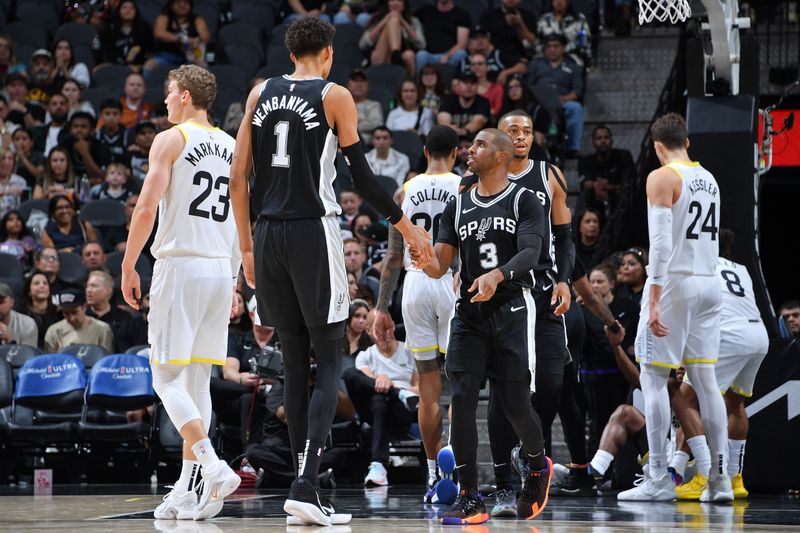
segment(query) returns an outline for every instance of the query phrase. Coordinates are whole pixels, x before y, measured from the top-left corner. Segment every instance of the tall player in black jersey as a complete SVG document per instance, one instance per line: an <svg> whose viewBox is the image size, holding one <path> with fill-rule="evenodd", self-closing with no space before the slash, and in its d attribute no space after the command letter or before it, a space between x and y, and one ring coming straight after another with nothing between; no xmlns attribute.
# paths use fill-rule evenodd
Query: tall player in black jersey
<svg viewBox="0 0 800 533"><path fill-rule="evenodd" d="M479 179L477 188L462 193L449 203L441 217L434 259L424 271L434 279L444 275L458 252L461 263L461 290L451 328L446 367L452 386L452 413L451 440L458 468L461 491L452 510L441 517L444 524L472 524L485 522L489 518L478 490L476 408L481 383L488 377L499 401L523 445L514 455L514 464L523 479L523 490L517 505L518 516L528 519L538 515L546 504L553 464L545 455L540 420L529 404L536 358L533 336L537 311L531 293L533 285L532 270L537 264L542 247L545 221L544 211L532 192L508 180L508 166L513 156L513 142L506 133L491 128L479 132L469 150L468 167Z"/></svg>
<svg viewBox="0 0 800 533"><path fill-rule="evenodd" d="M355 188L400 231L421 268L429 262L433 252L428 233L412 224L374 178L366 159L357 133L357 113L351 94L344 88L325 80L333 63L333 26L311 17L294 22L286 32L285 42L296 68L291 75L272 78L254 88L248 97L245 114L237 136L230 186L246 280L256 288L258 313L263 322L275 326L283 347L285 382L284 401L292 450L299 478L292 484L284 509L290 515L288 522L327 525L349 521L349 515L336 515L330 502L320 497L316 483L321 454L333 420L340 376L340 356L349 302L342 243L337 216L341 213L332 188L336 173L334 165L338 142L351 169ZM259 214L254 240L251 236L247 179L251 166L255 170L254 203ZM309 359L312 342L317 366L315 386L310 402L308 397Z"/></svg>

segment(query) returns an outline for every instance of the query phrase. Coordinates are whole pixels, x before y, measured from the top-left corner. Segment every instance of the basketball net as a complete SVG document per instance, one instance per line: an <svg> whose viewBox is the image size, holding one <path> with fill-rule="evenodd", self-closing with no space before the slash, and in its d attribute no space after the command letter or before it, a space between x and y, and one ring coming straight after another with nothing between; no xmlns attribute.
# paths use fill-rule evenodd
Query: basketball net
<svg viewBox="0 0 800 533"><path fill-rule="evenodd" d="M684 21L691 16L691 9L688 0L638 0L639 8L638 20L640 25L656 21L668 21L673 24Z"/></svg>

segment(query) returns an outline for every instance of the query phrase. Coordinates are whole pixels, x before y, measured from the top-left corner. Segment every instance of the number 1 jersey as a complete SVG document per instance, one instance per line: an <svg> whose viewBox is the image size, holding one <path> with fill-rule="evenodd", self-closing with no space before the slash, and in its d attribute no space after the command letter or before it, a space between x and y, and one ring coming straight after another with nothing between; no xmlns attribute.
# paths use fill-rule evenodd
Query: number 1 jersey
<svg viewBox="0 0 800 533"><path fill-rule="evenodd" d="M293 79L285 75L265 80L254 111L251 127L252 150L255 179L253 195L256 209L260 216L276 219L310 219L337 215L341 212L333 187L336 176L335 164L338 140L327 121L323 104L325 96L335 84L321 78L309 79Z"/></svg>
<svg viewBox="0 0 800 533"><path fill-rule="evenodd" d="M518 253L517 235L522 234L535 234L540 236L544 234L545 215L542 207L533 192L512 182L500 193L491 197L482 197L477 194L477 188L462 192L446 206L441 218L437 242L451 245L459 249L460 259L461 298L469 300L476 293L467 293L475 279L508 262ZM521 294L521 289L533 287L532 271L511 272L511 279L499 284L493 299L506 301Z"/></svg>
<svg viewBox="0 0 800 533"><path fill-rule="evenodd" d="M185 145L172 167L171 179L166 191L159 204L158 227L151 250L154 258L183 257L230 258L235 254L239 256L235 221L230 206L229 177L235 142L231 136L218 128L209 128L190 121L175 126L183 134Z"/></svg>

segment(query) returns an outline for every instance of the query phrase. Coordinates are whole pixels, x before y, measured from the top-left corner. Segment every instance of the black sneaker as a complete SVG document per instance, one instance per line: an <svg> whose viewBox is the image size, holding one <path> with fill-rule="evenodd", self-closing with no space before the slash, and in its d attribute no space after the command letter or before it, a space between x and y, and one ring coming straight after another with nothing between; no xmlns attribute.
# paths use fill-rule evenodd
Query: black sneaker
<svg viewBox="0 0 800 533"><path fill-rule="evenodd" d="M489 520L489 515L486 510L482 497L477 491L469 489L462 489L451 510L442 515L441 522L444 525L463 525L480 524Z"/></svg>
<svg viewBox="0 0 800 533"><path fill-rule="evenodd" d="M545 468L537 471L531 470L527 460L521 456L521 445L517 445L512 452L512 465L519 475L523 484L521 494L517 501L517 508L519 519L533 519L544 510L548 502L549 491L553 468L551 458L545 457Z"/></svg>
<svg viewBox="0 0 800 533"><path fill-rule="evenodd" d="M555 496L576 496L580 497L595 496L596 492L594 487L595 483L593 479L588 473L586 468L570 468L570 472L559 481L552 483L550 490L550 495Z"/></svg>
<svg viewBox="0 0 800 533"><path fill-rule="evenodd" d="M284 505L284 511L290 515L295 516L307 524L316 524L322 526L328 526L332 525L332 520L335 510L328 500L321 496L318 489L309 481L303 478L298 478L291 485L289 495Z"/></svg>

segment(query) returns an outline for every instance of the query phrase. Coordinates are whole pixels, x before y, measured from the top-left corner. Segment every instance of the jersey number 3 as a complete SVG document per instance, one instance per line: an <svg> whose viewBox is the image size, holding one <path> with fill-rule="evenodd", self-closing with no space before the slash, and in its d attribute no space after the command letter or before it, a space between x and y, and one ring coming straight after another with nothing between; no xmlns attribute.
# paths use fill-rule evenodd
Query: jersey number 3
<svg viewBox="0 0 800 533"><path fill-rule="evenodd" d="M206 171L199 171L194 175L193 184L202 187L200 194L191 202L189 210L189 215L207 219L210 218L217 222L225 222L228 218L230 203L229 178L226 176L220 176L215 179ZM204 202L210 195L212 191L212 186L214 190L219 190L224 186L224 194L220 194L217 199L217 205L212 205L210 211L201 207Z"/></svg>

